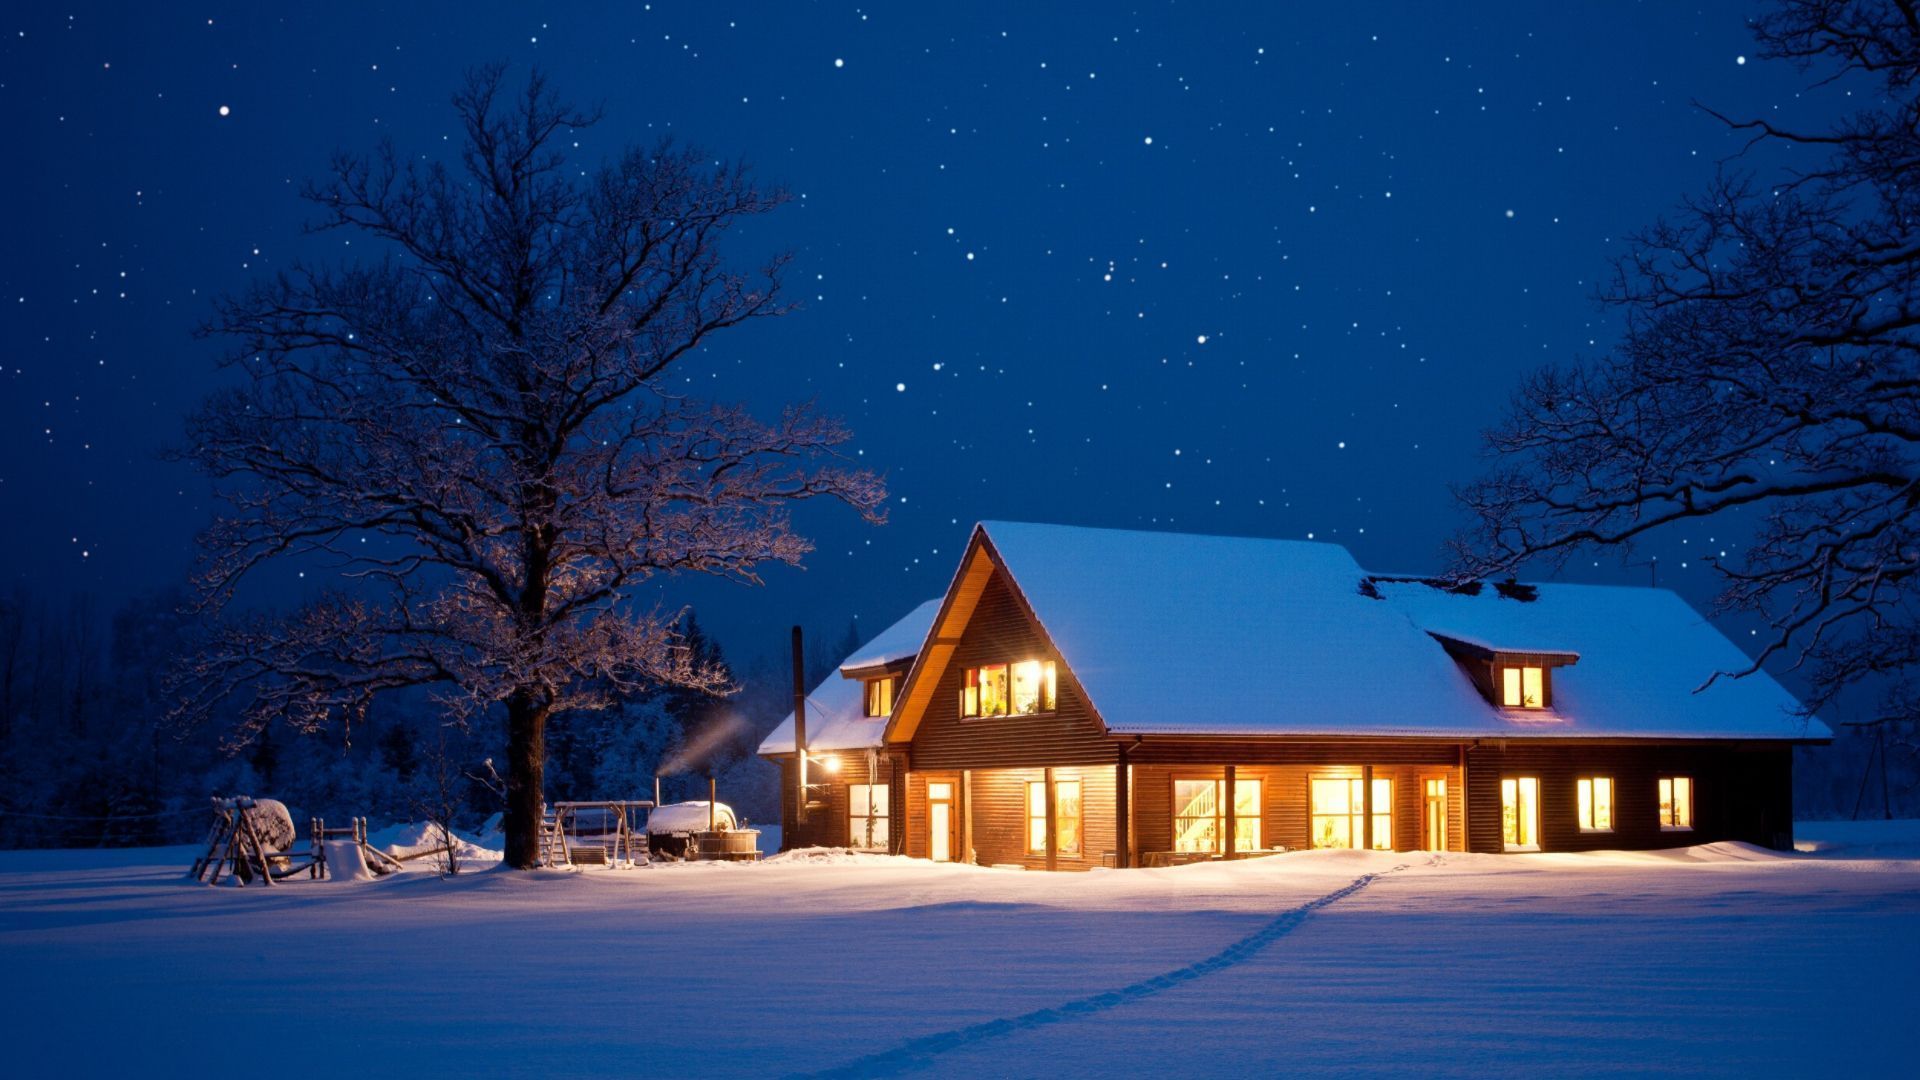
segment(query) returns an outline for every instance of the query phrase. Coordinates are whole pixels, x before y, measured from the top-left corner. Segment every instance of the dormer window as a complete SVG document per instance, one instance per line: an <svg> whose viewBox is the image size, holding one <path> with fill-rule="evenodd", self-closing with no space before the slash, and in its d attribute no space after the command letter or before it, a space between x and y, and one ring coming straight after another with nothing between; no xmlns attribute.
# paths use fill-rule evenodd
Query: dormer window
<svg viewBox="0 0 1920 1080"><path fill-rule="evenodd" d="M1547 705L1545 668L1538 666L1509 666L1501 668L1501 703L1503 707L1523 709L1544 709Z"/></svg>
<svg viewBox="0 0 1920 1080"><path fill-rule="evenodd" d="M1057 679L1056 663L1052 661L1028 660L1019 662L988 665L967 669L961 695L961 716L966 717L984 717L1046 713L1055 710Z"/></svg>
<svg viewBox="0 0 1920 1080"><path fill-rule="evenodd" d="M865 680L864 687L864 715L868 717L889 717L892 710L896 679L890 676Z"/></svg>
<svg viewBox="0 0 1920 1080"><path fill-rule="evenodd" d="M1536 711L1543 713L1542 720L1555 721L1561 718L1548 710L1554 709L1554 689L1551 682L1551 669L1574 665L1579 661L1579 653L1564 648L1540 648L1540 644L1509 640L1501 644L1430 630L1428 631L1462 667L1479 692L1498 708L1523 712Z"/></svg>

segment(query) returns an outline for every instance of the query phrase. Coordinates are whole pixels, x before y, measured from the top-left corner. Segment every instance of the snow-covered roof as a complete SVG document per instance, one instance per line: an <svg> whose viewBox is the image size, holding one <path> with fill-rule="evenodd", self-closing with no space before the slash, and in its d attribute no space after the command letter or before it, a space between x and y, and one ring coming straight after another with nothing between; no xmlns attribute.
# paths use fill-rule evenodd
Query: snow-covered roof
<svg viewBox="0 0 1920 1080"><path fill-rule="evenodd" d="M844 674L888 666L901 661L911 660L920 648L925 631L940 603L940 597L926 603L932 608L913 635L901 631L906 622L897 623L864 645L839 665L839 671Z"/></svg>
<svg viewBox="0 0 1920 1080"><path fill-rule="evenodd" d="M1416 579L1371 576L1340 546L1323 543L984 521L979 528L1108 729L1119 734L1382 736L1449 738L1563 737L1826 739L1826 725L1800 718L1796 700L1764 671L1696 691L1716 671L1745 670L1749 658L1684 600L1665 590L1558 584L1452 592ZM1504 711L1486 700L1436 635L1493 653L1561 654L1571 663L1553 671L1553 711ZM888 720L864 717L863 684L836 671L808 695L809 749L834 752L881 746ZM913 658L924 644L944 597L920 605L847 659L842 670L861 670ZM761 754L793 751L791 714L760 745Z"/></svg>
<svg viewBox="0 0 1920 1080"><path fill-rule="evenodd" d="M732 808L726 804L701 800L667 804L649 810L645 828L649 835L699 832L707 830L710 823L724 830L737 828L737 822Z"/></svg>
<svg viewBox="0 0 1920 1080"><path fill-rule="evenodd" d="M1479 638L1455 631L1431 630L1432 635L1464 651L1482 658L1517 655L1550 658L1557 662L1576 663L1580 655L1576 650L1530 647L1517 640L1506 644L1491 640Z"/></svg>
<svg viewBox="0 0 1920 1080"><path fill-rule="evenodd" d="M1378 580L1374 588L1424 630L1461 640L1499 644L1498 651L1578 653L1578 664L1554 670L1552 693L1555 722L1526 724L1524 734L1582 737L1825 739L1832 734L1824 724L1797 716L1798 702L1764 670L1739 679L1723 678L1696 692L1716 671L1745 671L1751 659L1681 597L1662 589L1564 584L1533 585L1534 600L1513 599L1487 587L1472 596L1413 581Z"/></svg>
<svg viewBox="0 0 1920 1080"><path fill-rule="evenodd" d="M1442 648L1399 609L1362 593L1367 574L1343 547L1322 543L994 522L980 525L1068 667L1111 730L1121 733L1431 735L1448 737L1481 735L1506 727Z"/></svg>
<svg viewBox="0 0 1920 1080"><path fill-rule="evenodd" d="M844 677L837 669L807 695L808 749L815 751L853 750L880 746L888 718L866 718L863 681ZM865 644L841 665L842 670L870 667L912 657L917 652L943 600L936 597L920 605ZM763 754L791 753L794 749L793 717L790 712L762 742L758 751Z"/></svg>

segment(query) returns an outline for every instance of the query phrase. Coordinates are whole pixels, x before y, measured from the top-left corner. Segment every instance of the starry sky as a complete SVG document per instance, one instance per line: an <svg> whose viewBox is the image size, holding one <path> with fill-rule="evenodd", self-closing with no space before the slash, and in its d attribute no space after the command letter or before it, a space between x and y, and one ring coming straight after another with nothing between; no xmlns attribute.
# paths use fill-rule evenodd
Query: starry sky
<svg viewBox="0 0 1920 1080"><path fill-rule="evenodd" d="M0 21L0 99L13 159L0 174L0 586L117 597L180 580L212 507L199 477L161 457L190 405L219 382L214 346L192 336L214 297L298 260L352 259L342 237L302 234L311 213L295 194L336 148L367 149L386 137L411 153L444 154L457 136L446 100L465 68L491 59L546 69L567 99L605 106L606 121L574 138L583 165L665 134L752 165L795 200L736 236L742 254L791 250L794 315L721 336L678 371L692 390L766 411L810 397L854 427L858 458L889 476L891 523L876 529L823 506L798 515L819 546L804 572L773 568L763 589L684 579L663 584L667 599L692 603L737 659L779 650L789 622L836 630L857 616L870 634L946 584L971 522L995 518L1331 540L1379 571L1433 571L1458 518L1447 489L1479 469L1479 437L1528 369L1604 352L1618 325L1592 298L1624 236L1699 187L1742 143L1692 102L1777 118L1811 106L1798 71L1750 58L1749 5L1228 5L1142 3L865 7L841 3L13 5ZM1711 574L1686 560L1714 537L1663 537L1660 582L1703 600ZM290 566L257 584L263 596L288 600L318 585ZM1644 582L1648 571L1605 562L1573 568L1587 579Z"/></svg>

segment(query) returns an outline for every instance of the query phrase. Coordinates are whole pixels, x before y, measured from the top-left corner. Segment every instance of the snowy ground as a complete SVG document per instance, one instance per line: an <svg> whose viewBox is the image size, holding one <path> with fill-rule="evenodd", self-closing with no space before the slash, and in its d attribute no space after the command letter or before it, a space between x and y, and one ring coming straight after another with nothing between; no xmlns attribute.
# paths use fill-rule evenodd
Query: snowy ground
<svg viewBox="0 0 1920 1080"><path fill-rule="evenodd" d="M1807 853L1782 857L1731 844L1650 855L1443 856L1313 852L1221 866L1063 876L968 868L865 856L537 875L411 873L385 881L242 890L184 884L190 850L0 853L0 1026L9 1076L202 1076L240 1069L286 1076L402 1075L521 1076L845 1074L1112 1076L1152 1071L1173 1076L1406 1071L1460 1075L1693 1071L1722 1075L1911 1075L1920 1037L1920 823L1802 827Z"/></svg>

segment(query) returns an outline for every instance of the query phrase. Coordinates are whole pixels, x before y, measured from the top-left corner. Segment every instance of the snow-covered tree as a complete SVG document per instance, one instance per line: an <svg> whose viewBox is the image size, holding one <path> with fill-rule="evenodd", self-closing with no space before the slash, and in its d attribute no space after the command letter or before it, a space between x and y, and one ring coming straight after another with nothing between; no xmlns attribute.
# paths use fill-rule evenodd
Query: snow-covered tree
<svg viewBox="0 0 1920 1080"><path fill-rule="evenodd" d="M633 590L660 572L701 572L755 583L761 563L798 563L811 546L790 528L787 510L798 500L833 498L878 521L885 493L874 474L837 465L832 450L849 437L841 423L799 406L765 422L737 407L691 400L666 374L726 329L781 313L779 257L752 274L732 270L720 247L729 229L784 202L738 168L665 142L590 168L569 161L564 148L596 117L559 104L537 73L515 94L498 66L474 72L454 99L464 145L450 166L385 147L369 155L338 154L330 178L305 192L322 216L317 227L372 241L352 248L384 257L334 268L297 266L222 304L208 332L235 342L226 362L239 378L192 414L183 453L213 478L228 507L204 535L198 583L205 605L220 609L262 563L291 556L338 569L343 587L286 616L236 615L184 671L178 697L184 714L202 714L231 696L243 700L241 737L278 717L309 731L352 719L381 691L431 685L459 716L503 716L507 746L506 862L518 868L536 864L547 720L558 711L592 710L656 684L717 688L722 678L690 658L675 630L677 613L640 608Z"/></svg>
<svg viewBox="0 0 1920 1080"><path fill-rule="evenodd" d="M603 798L617 799L650 798L653 780L665 756L684 738L680 720L669 708L665 694L633 695L612 707L583 717L586 728L584 741L589 747L593 762L594 793Z"/></svg>
<svg viewBox="0 0 1920 1080"><path fill-rule="evenodd" d="M1503 574L1535 559L1560 560L1579 550L1629 544L1667 526L1708 520L1749 542L1714 564L1724 577L1723 608L1758 613L1772 629L1751 669L1778 656L1809 674L1814 711L1865 677L1883 682L1887 716L1920 720L1920 623L1913 603L1920 570L1920 85L1920 16L1909 0L1785 0L1754 24L1761 54L1853 88L1851 111L1820 130L1789 130L1736 114L1721 118L1752 142L1709 189L1634 239L1602 298L1625 313L1625 332L1616 354L1599 361L1541 371L1523 384L1505 421L1488 434L1496 468L1460 493L1476 524L1458 543L1461 574ZM1793 164L1755 176L1760 160Z"/></svg>

